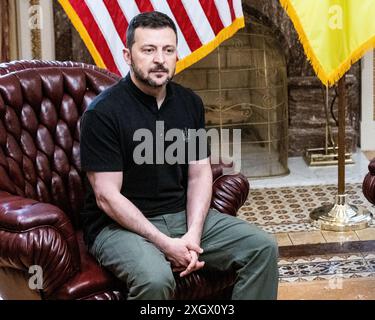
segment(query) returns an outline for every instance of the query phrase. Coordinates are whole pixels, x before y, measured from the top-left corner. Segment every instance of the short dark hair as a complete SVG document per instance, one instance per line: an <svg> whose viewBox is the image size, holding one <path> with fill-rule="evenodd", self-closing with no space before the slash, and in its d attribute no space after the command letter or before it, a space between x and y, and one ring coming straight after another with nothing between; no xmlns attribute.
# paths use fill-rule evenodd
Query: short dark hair
<svg viewBox="0 0 375 320"><path fill-rule="evenodd" d="M175 32L176 36L176 42L177 40L177 31L176 26L172 19L167 15L161 12L155 11L147 12L141 13L132 18L129 24L126 34L126 46L130 49L134 43L135 30L138 28L144 28L159 29L167 27L171 28Z"/></svg>

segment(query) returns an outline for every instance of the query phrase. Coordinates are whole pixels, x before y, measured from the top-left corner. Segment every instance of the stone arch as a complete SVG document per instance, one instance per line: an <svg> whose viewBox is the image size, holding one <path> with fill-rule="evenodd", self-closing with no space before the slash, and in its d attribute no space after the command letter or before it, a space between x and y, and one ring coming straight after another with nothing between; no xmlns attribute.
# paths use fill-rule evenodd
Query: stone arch
<svg viewBox="0 0 375 320"><path fill-rule="evenodd" d="M176 76L175 80L181 84L194 90L202 99L205 106L206 122L206 128L219 130L222 138L220 143L212 146L213 154L220 152L227 146L235 153L235 142L224 140L223 132L229 130L229 135L234 135L234 129L241 129L241 156L233 155L236 163L241 163L240 169L242 173L251 178L257 177L285 175L289 171L287 166L288 152L288 109L287 88L288 84L285 55L279 40L275 37L274 30L254 15L245 10L246 25L233 36L224 42L213 52Z"/></svg>

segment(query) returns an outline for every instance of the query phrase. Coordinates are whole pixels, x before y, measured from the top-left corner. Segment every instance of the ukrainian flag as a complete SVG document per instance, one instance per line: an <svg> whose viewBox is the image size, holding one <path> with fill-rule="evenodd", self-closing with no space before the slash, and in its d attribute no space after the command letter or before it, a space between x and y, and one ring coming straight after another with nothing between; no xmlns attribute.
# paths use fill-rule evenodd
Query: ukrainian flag
<svg viewBox="0 0 375 320"><path fill-rule="evenodd" d="M375 46L375 0L280 0L281 4L287 12L291 19L298 34L307 56L320 80L326 85L332 85L337 81L349 70L350 66L362 57L367 51Z"/></svg>

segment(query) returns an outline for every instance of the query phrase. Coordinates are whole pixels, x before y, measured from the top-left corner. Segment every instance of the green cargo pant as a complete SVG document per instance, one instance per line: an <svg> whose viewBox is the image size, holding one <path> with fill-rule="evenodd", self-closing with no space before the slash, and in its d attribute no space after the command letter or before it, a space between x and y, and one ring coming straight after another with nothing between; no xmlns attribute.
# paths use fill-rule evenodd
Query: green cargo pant
<svg viewBox="0 0 375 320"><path fill-rule="evenodd" d="M233 268L238 272L232 295L233 300L273 299L277 298L278 278L277 258L278 254L277 245L273 237L253 225L238 218L210 209L205 222L201 243L204 252L199 256L199 261L205 261L205 267L210 267L222 270ZM90 251L96 257L100 264L110 270L113 274L126 283L129 290L128 299L145 299L154 300L171 299L176 285L170 264L166 259L163 253L148 240L115 224L103 228L96 238ZM152 223L162 232L171 237L180 237L186 233L186 212L182 211L174 214L167 214L149 218Z"/></svg>

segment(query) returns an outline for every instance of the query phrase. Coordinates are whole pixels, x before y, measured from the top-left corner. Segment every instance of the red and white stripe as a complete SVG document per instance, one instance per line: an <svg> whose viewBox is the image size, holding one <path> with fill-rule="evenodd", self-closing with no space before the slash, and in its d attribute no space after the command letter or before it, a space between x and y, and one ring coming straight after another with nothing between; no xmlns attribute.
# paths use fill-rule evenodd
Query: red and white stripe
<svg viewBox="0 0 375 320"><path fill-rule="evenodd" d="M124 76L129 70L122 53L125 46L126 30L129 22L137 13L156 10L167 14L176 24L178 36L177 56L179 60L183 59L199 48L215 39L219 32L230 25L234 20L243 16L241 0L68 0L81 20L96 48L107 68L111 71Z"/></svg>

